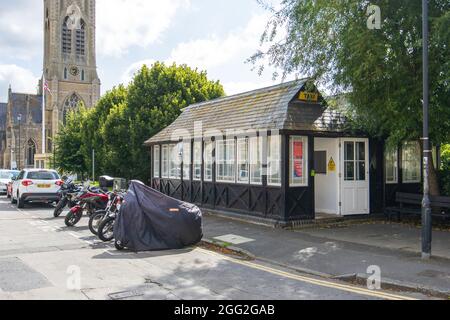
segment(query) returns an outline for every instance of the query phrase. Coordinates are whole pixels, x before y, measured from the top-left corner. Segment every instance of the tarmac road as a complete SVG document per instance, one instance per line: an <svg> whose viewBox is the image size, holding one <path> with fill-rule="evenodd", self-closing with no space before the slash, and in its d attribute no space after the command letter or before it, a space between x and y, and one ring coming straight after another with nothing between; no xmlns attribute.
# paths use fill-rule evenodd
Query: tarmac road
<svg viewBox="0 0 450 320"><path fill-rule="evenodd" d="M30 205L20 211L4 197L0 197L0 299L65 300L108 300L147 299L180 300L206 299L219 300L371 300L387 299L400 300L426 297L418 295L405 295L391 292L375 291L342 283L299 274L255 261L243 261L199 248L189 248L185 250L139 253L115 251L113 244L104 244L91 234L87 226L87 218L83 219L75 228L65 228L64 217L54 219L52 206Z"/></svg>

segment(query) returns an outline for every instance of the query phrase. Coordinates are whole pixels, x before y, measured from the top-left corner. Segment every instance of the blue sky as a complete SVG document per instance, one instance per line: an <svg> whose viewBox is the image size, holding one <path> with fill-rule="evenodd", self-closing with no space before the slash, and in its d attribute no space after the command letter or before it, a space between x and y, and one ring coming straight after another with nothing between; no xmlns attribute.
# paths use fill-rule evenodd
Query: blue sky
<svg viewBox="0 0 450 320"><path fill-rule="evenodd" d="M259 48L259 38L269 17L267 12L254 0L97 0L97 61L99 74L102 82L102 93L120 83L127 83L138 68L144 63L150 64L157 60L168 62L185 63L208 72L210 79L220 80L228 95L274 84L272 77L272 70L268 69L261 77L252 69L252 65L244 62ZM42 69L43 34L42 30L43 10L43 0L0 0L0 101L6 101L8 85L11 83L13 91L34 93L36 89L37 81Z"/></svg>

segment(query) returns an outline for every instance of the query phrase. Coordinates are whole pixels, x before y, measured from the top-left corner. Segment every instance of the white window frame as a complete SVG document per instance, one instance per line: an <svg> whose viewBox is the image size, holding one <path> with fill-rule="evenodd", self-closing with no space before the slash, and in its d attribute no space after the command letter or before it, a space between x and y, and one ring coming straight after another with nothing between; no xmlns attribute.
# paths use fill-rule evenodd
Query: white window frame
<svg viewBox="0 0 450 320"><path fill-rule="evenodd" d="M255 137L249 137L249 167L250 185L263 185L263 139L261 136ZM258 165L258 159L259 161L259 169L260 177L259 175L259 181L254 178L258 177L255 174L255 169Z"/></svg>
<svg viewBox="0 0 450 320"><path fill-rule="evenodd" d="M228 139L224 140L216 140L216 182L223 183L236 183L236 144L234 139ZM219 175L220 167L222 165L224 169L224 175L222 176ZM232 168L232 172L226 176L226 170L229 166Z"/></svg>
<svg viewBox="0 0 450 320"><path fill-rule="evenodd" d="M204 144L204 181L208 182L212 182L213 180L213 169L214 159L213 155L214 147L214 142L212 141L205 141ZM210 169L210 177L208 177L208 166Z"/></svg>
<svg viewBox="0 0 450 320"><path fill-rule="evenodd" d="M160 155L161 149L159 145L155 145L154 147L153 154L153 177L155 178L159 178L161 177L160 162Z"/></svg>
<svg viewBox="0 0 450 320"><path fill-rule="evenodd" d="M276 135L274 136L269 136L267 140L267 186L275 186L280 187L282 183L282 175L281 164L282 164L281 147L282 135ZM273 164L278 164L279 182L273 182L272 179ZM272 142L274 139L278 139L278 150L275 151L272 148ZM274 158L274 151L276 155Z"/></svg>
<svg viewBox="0 0 450 320"><path fill-rule="evenodd" d="M180 158L180 152L182 152L182 143L177 143L179 144L175 144L169 145L170 154L169 159L169 179L176 180L181 180L181 166L182 162ZM172 172L177 172L177 175L172 175Z"/></svg>
<svg viewBox="0 0 450 320"><path fill-rule="evenodd" d="M308 143L309 141L308 137L304 136L290 136L289 147L289 182L291 187L309 187L309 156L308 158L309 152L309 147ZM303 151L302 149L303 155L302 164L303 176L301 182L297 182L293 176L294 172L294 143L301 142L303 143Z"/></svg>
<svg viewBox="0 0 450 320"><path fill-rule="evenodd" d="M200 141L194 141L193 156L193 180L196 181L201 181L202 175L202 142ZM198 168L199 175L197 176L196 174Z"/></svg>
<svg viewBox="0 0 450 320"><path fill-rule="evenodd" d="M419 142L415 141L411 141L409 142L405 142L402 147L402 182L405 184L409 184L420 183L422 179L421 157L420 146ZM408 181L406 173L407 167L406 169L407 164L414 163L414 159L407 159L407 152L408 148L416 148L417 154L416 165L418 166L415 168L413 168L418 170L418 178L409 180Z"/></svg>
<svg viewBox="0 0 450 320"><path fill-rule="evenodd" d="M386 150L385 153L385 168L386 184L398 184L399 180L399 176L398 155L398 149L394 149L396 150ZM390 180L389 179L388 166L388 162L390 162L393 161L394 175L394 179Z"/></svg>
<svg viewBox="0 0 450 320"><path fill-rule="evenodd" d="M238 138L237 140L236 147L237 151L236 152L237 161L236 170L236 182L239 184L249 184L250 182L250 176L249 153L249 139L247 138ZM245 170L247 173L247 177L244 179L242 179L240 174L241 170L241 165L245 165ZM245 150L243 153L241 147L244 146Z"/></svg>
<svg viewBox="0 0 450 320"><path fill-rule="evenodd" d="M191 161L191 143L190 141L188 142L184 142L182 151L183 153L183 181L190 181Z"/></svg>
<svg viewBox="0 0 450 320"><path fill-rule="evenodd" d="M170 165L169 167L170 159L170 146L168 145L163 145L162 148L162 160L161 177L165 179L169 179Z"/></svg>

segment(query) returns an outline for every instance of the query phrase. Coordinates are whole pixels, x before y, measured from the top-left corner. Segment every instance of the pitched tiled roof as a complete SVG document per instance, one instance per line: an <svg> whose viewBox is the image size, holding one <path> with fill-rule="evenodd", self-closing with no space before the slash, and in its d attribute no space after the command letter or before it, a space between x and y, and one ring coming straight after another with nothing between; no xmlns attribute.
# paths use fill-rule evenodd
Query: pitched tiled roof
<svg viewBox="0 0 450 320"><path fill-rule="evenodd" d="M297 95L309 79L302 79L289 82L278 85L249 92L192 105L185 109L179 117L173 123L145 143L149 144L171 141L175 133L188 130L193 137L194 122L202 122L203 133L218 129L225 134L227 130L303 130L307 131L328 130L334 131L339 130L340 116L336 119L337 114L328 110L326 106L315 102L311 104L295 102Z"/></svg>
<svg viewBox="0 0 450 320"><path fill-rule="evenodd" d="M12 93L10 100L12 104L12 115L13 119L17 119L20 113L22 116L22 123L28 122L28 118L27 103L29 99L29 110L31 118L31 122L37 124L42 124L42 96L38 95L27 94L17 93Z"/></svg>

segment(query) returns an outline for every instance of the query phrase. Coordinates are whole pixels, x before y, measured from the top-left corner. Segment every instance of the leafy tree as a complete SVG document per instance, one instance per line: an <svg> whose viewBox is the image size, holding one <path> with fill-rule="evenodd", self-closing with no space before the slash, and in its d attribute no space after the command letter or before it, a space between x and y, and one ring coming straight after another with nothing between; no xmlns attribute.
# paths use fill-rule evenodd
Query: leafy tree
<svg viewBox="0 0 450 320"><path fill-rule="evenodd" d="M273 15L262 38L262 44L268 44L269 50L257 52L251 59L255 64L262 59L268 59L271 64L283 70L284 74L295 73L310 76L320 83L330 85L331 90L348 92L349 106L348 113L354 128L362 129L375 137L387 139L389 146L397 145L406 140L419 139L422 135L422 10L420 1L396 0L396 1L384 0L372 1L356 0L283 0L281 9L276 10L268 6ZM450 99L450 2L446 0L430 0L430 132L433 144L450 142L450 109L447 104ZM370 30L367 26L367 8L370 3L381 7L382 24L380 30ZM435 173L432 169L432 194L439 194L439 189ZM286 33L279 42L277 38L281 32Z"/></svg>
<svg viewBox="0 0 450 320"><path fill-rule="evenodd" d="M88 170L82 150L83 143L82 134L82 122L86 119L87 111L83 106L77 111L70 111L67 116L66 125L62 127L61 131L55 138L56 145L55 158L54 160L57 168L64 172L86 174Z"/></svg>
<svg viewBox="0 0 450 320"><path fill-rule="evenodd" d="M223 87L219 82L209 81L206 72L200 72L185 65L175 65L167 66L163 63L157 62L150 68L144 66L135 76L128 89L128 106L122 113L128 122L128 126L124 128L129 136L129 143L125 147L124 153L130 156L129 163L133 164L133 174L147 182L150 174L149 167L148 149L144 146L144 142L170 124L180 115L182 109L192 104L220 97L224 95Z"/></svg>
<svg viewBox="0 0 450 320"><path fill-rule="evenodd" d="M67 124L58 136L57 141L57 158L61 167L68 171L83 172L89 172L92 165L92 149L96 150L96 173L122 177L130 179L139 179L147 183L150 174L149 165L148 149L144 146L144 142L170 124L180 115L182 109L191 104L220 97L224 95L223 87L219 82L209 81L206 72L200 72L185 65L178 66L174 64L170 66L158 62L150 67L144 66L137 73L128 88L121 85L106 93L99 101L96 107L90 110L83 109L67 118Z"/></svg>
<svg viewBox="0 0 450 320"><path fill-rule="evenodd" d="M96 156L96 172L103 174L110 174L108 169L111 163L107 156L108 152L105 140L107 136L103 129L104 123L113 108L118 105L126 102L127 96L127 89L122 84L117 87L115 87L100 98L95 108L88 110L88 114L82 124L83 128L82 133L82 137L83 141L82 150L87 167L92 169L92 150L95 150Z"/></svg>

